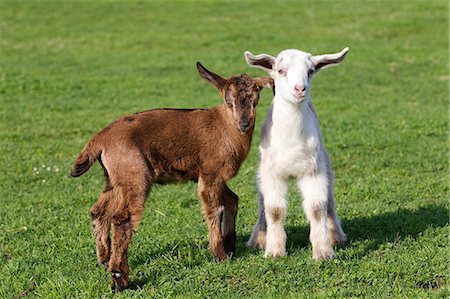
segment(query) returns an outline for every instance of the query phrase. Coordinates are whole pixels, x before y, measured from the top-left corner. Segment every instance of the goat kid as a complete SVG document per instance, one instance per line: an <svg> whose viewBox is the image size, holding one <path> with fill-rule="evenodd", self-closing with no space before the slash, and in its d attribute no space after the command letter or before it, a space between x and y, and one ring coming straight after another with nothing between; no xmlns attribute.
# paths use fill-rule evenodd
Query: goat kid
<svg viewBox="0 0 450 299"><path fill-rule="evenodd" d="M333 174L330 158L323 144L318 119L310 99L310 87L313 76L320 70L341 63L349 49L345 48L339 53L314 56L305 52L291 49L282 51L275 57L265 54L254 55L246 50L245 57L248 64L267 71L275 81L275 95L263 125L260 146L260 164L258 172L259 190L259 216L247 245L265 250L265 257L277 257L285 255L286 235L283 224L287 211L288 180L291 176L296 179L298 188L303 198L303 208L311 227L310 234L314 260L332 259L335 255L332 246L346 241L346 236L341 227L341 223L336 213L333 189Z"/></svg>
<svg viewBox="0 0 450 299"><path fill-rule="evenodd" d="M200 76L216 87L224 99L224 104L210 109L156 109L125 116L115 121L95 135L82 150L72 167L71 176L77 177L85 173L97 159L104 170L106 182L104 189L98 201L90 210L96 244L98 262L104 265L112 275L112 286L115 291L129 287L129 269L127 259L127 252L133 233L137 231L144 208L144 203L153 184L190 180L198 181L198 194L201 200L204 216L208 225L210 251L217 260L222 260L235 253L236 232L235 223L238 206L238 197L225 183L236 175L249 150L255 121L256 106L262 86L273 87L273 81L270 77L254 78L244 74L226 79L207 70L201 64L196 63ZM113 226L112 240L109 232Z"/></svg>

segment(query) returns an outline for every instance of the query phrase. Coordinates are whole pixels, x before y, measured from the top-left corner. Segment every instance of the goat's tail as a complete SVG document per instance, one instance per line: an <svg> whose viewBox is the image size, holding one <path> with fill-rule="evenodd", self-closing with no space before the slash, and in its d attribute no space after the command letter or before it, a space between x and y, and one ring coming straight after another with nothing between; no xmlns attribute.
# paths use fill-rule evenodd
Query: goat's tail
<svg viewBox="0 0 450 299"><path fill-rule="evenodd" d="M78 177L80 176L90 169L90 168L100 156L102 152L102 149L100 141L99 134L97 134L86 144L84 148L78 156L73 165L70 174L73 177Z"/></svg>

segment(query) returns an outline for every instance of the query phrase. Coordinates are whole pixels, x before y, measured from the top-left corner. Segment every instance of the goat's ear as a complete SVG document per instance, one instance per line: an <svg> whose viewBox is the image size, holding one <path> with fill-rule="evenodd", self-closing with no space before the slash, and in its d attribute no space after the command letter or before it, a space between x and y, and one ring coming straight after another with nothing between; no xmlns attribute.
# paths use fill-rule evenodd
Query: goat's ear
<svg viewBox="0 0 450 299"><path fill-rule="evenodd" d="M202 65L200 62L197 62L197 68L199 73L202 78L206 80L212 84L221 92L226 84L227 80L216 74L208 70L204 67Z"/></svg>
<svg viewBox="0 0 450 299"><path fill-rule="evenodd" d="M317 55L312 57L315 65L315 69L318 70L333 66L341 62L345 57L350 48L346 47L341 51L337 53L331 54Z"/></svg>
<svg viewBox="0 0 450 299"><path fill-rule="evenodd" d="M244 55L245 57L246 62L251 66L259 68L268 72L272 72L275 62L275 57L272 56L267 54L262 54L254 55L249 51L245 51Z"/></svg>
<svg viewBox="0 0 450 299"><path fill-rule="evenodd" d="M265 77L255 78L256 83L257 83L262 90L263 87L272 88L273 90L274 86L274 80L270 77L269 76Z"/></svg>

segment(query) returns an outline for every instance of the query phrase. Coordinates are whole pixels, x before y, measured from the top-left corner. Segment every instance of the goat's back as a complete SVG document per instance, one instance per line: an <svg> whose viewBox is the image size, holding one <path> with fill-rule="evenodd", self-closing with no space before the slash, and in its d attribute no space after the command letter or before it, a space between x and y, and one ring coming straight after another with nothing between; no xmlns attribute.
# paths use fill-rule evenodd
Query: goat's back
<svg viewBox="0 0 450 299"><path fill-rule="evenodd" d="M125 172L127 164L144 163L149 167L151 174L157 182L169 182L174 181L197 180L200 172L209 173L215 173L227 179L233 177L237 172L249 149L252 131L244 135L239 133L236 127L227 124L225 107L221 106L210 109L156 109L128 115L116 120L98 134L102 142L102 163L108 172L115 168Z"/></svg>

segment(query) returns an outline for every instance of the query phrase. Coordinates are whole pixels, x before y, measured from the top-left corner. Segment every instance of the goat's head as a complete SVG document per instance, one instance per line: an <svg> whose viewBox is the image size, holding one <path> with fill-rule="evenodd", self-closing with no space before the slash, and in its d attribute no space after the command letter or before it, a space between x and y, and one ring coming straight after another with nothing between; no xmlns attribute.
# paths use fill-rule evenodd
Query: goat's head
<svg viewBox="0 0 450 299"><path fill-rule="evenodd" d="M347 46L340 52L333 54L315 55L298 50L290 49L280 52L276 57L266 54L253 55L251 52L247 51L245 53L246 62L250 65L264 70L268 72L275 82L276 93L281 95L285 99L294 103L299 103L304 99L309 96L311 78L321 69L335 65L339 63L343 60L349 49Z"/></svg>
<svg viewBox="0 0 450 299"><path fill-rule="evenodd" d="M254 126L256 114L256 106L259 100L259 95L262 88L265 87L273 88L273 79L269 77L253 78L245 74L234 76L226 79L206 69L197 61L197 66L200 76L216 87L222 96L227 107L228 113L231 116L240 132L244 135L251 128Z"/></svg>

